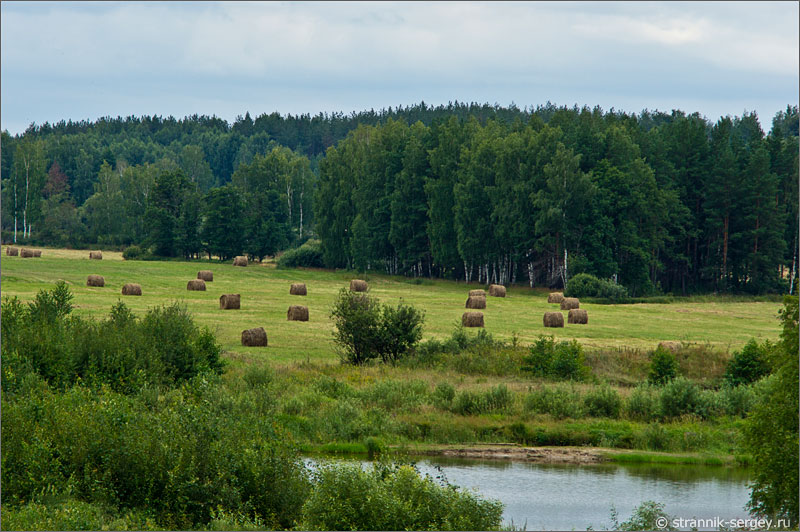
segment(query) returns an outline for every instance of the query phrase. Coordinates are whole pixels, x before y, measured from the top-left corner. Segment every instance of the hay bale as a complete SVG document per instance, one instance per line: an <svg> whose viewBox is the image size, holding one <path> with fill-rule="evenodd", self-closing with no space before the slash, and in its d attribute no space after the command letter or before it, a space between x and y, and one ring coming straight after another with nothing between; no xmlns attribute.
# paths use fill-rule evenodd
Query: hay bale
<svg viewBox="0 0 800 532"><path fill-rule="evenodd" d="M141 296L142 292L141 286L139 284L131 283L126 283L122 289L122 295L126 295Z"/></svg>
<svg viewBox="0 0 800 532"><path fill-rule="evenodd" d="M465 327L484 327L484 316L482 312L464 312L462 316L462 325Z"/></svg>
<svg viewBox="0 0 800 532"><path fill-rule="evenodd" d="M560 308L561 310L565 310L578 309L579 307L579 302L578 298L565 298L561 301Z"/></svg>
<svg viewBox="0 0 800 532"><path fill-rule="evenodd" d="M658 347L669 351L673 353L677 353L682 347L682 343L678 341L663 341L658 344Z"/></svg>
<svg viewBox="0 0 800 532"><path fill-rule="evenodd" d="M263 327L259 327L242 331L241 338L241 342L243 346L267 346L268 342L267 335Z"/></svg>
<svg viewBox="0 0 800 532"><path fill-rule="evenodd" d="M479 296L486 297L486 294L485 290L481 289L477 289L475 290L470 290L469 292L469 296Z"/></svg>
<svg viewBox="0 0 800 532"><path fill-rule="evenodd" d="M40 250L32 250L33 252L33 257L41 257L42 253L42 251Z"/></svg>
<svg viewBox="0 0 800 532"><path fill-rule="evenodd" d="M213 282L213 272L209 270L202 270L204 271L199 271L197 275L197 279L203 280L205 282Z"/></svg>
<svg viewBox="0 0 800 532"><path fill-rule="evenodd" d="M564 320L562 312L545 312L543 318L543 323L544 327L551 327L555 328L559 327L564 328Z"/></svg>
<svg viewBox="0 0 800 532"><path fill-rule="evenodd" d="M287 314L287 321L309 321L309 314L308 307L304 306L297 305L293 305L288 308Z"/></svg>
<svg viewBox="0 0 800 532"><path fill-rule="evenodd" d="M362 280L355 279L350 281L350 290L354 292L364 292L368 291L368 286L367 282Z"/></svg>
<svg viewBox="0 0 800 532"><path fill-rule="evenodd" d="M89 255L90 260L91 259L98 260L102 260L102 252L98 251L91 251Z"/></svg>
<svg viewBox="0 0 800 532"><path fill-rule="evenodd" d="M205 291L206 287L205 282L201 279L192 279L187 284L187 290L192 291Z"/></svg>
<svg viewBox="0 0 800 532"><path fill-rule="evenodd" d="M486 309L486 300L485 296L474 296L470 295L466 302L466 308L471 309Z"/></svg>
<svg viewBox="0 0 800 532"><path fill-rule="evenodd" d="M220 309L240 309L240 294L226 294L221 296L220 297Z"/></svg>
<svg viewBox="0 0 800 532"><path fill-rule="evenodd" d="M495 297L506 297L506 288L502 285L489 285L489 295Z"/></svg>
<svg viewBox="0 0 800 532"><path fill-rule="evenodd" d="M560 303L564 300L564 296L563 293L559 292L553 292L555 293L550 293L548 296L547 302L550 303Z"/></svg>
<svg viewBox="0 0 800 532"><path fill-rule="evenodd" d="M35 257L34 252L34 251L29 249L23 248L20 251L20 257L25 258Z"/></svg>
<svg viewBox="0 0 800 532"><path fill-rule="evenodd" d="M19 254L19 249L15 247L10 246L6 248L6 255L9 256L18 256Z"/></svg>
<svg viewBox="0 0 800 532"><path fill-rule="evenodd" d="M237 256L234 258L233 265L236 266L240 266L244 267L248 266L248 261L246 256Z"/></svg>
<svg viewBox="0 0 800 532"><path fill-rule="evenodd" d="M568 323L573 324L588 324L588 312L584 309L570 309L568 315Z"/></svg>
<svg viewBox="0 0 800 532"><path fill-rule="evenodd" d="M94 287L104 287L104 277L99 275L90 274L87 279L87 286Z"/></svg>
<svg viewBox="0 0 800 532"><path fill-rule="evenodd" d="M305 283L292 283L290 289L290 295L298 295L307 296L307 291Z"/></svg>

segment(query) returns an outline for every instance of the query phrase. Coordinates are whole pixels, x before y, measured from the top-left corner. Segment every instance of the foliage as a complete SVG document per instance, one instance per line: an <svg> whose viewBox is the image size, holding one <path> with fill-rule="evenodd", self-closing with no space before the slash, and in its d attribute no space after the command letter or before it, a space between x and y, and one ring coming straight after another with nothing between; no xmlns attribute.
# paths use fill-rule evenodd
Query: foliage
<svg viewBox="0 0 800 532"><path fill-rule="evenodd" d="M766 343L762 346L758 345L755 339L751 339L741 350L734 352L733 356L730 360L724 377L726 382L732 386L752 383L769 373L769 367L766 358L766 353L773 347Z"/></svg>
<svg viewBox="0 0 800 532"><path fill-rule="evenodd" d="M107 385L118 391L132 393L147 384L156 385L183 382L203 372L221 372L220 348L209 330L196 325L186 308L176 303L150 309L141 319L135 317L121 301L113 307L107 320L95 322L70 315L72 294L64 283L59 283L54 290L41 290L27 308L15 298L5 298L2 305L2 350L4 359L15 372L13 381L6 379L7 373L3 374L4 392L12 392L20 385L26 373L34 373L52 386L63 388L80 381L94 385Z"/></svg>
<svg viewBox="0 0 800 532"><path fill-rule="evenodd" d="M574 340L570 342L563 341L556 344L552 337L540 336L538 340L531 345L529 355L523 358L522 370L529 371L535 376L552 378L562 380L585 380L591 375L591 371L585 363L583 348Z"/></svg>
<svg viewBox="0 0 800 532"><path fill-rule="evenodd" d="M588 414L595 417L604 417L615 418L619 417L622 405L622 399L617 391L606 385L598 388L594 388L584 396L584 404Z"/></svg>
<svg viewBox="0 0 800 532"><path fill-rule="evenodd" d="M613 300L619 300L627 298L628 294L624 287L609 280L602 280L588 273L580 273L570 278L563 294L567 297L574 297L578 298L587 297L601 298Z"/></svg>
<svg viewBox="0 0 800 532"><path fill-rule="evenodd" d="M142 248L136 245L132 245L125 248L122 255L125 260L134 260L138 259L144 255Z"/></svg>
<svg viewBox="0 0 800 532"><path fill-rule="evenodd" d="M458 414L465 415L475 415L494 412L502 412L508 409L513 402L513 396L510 391L503 383L485 391L479 392L465 390L457 393L454 398L452 404L452 411Z"/></svg>
<svg viewBox="0 0 800 532"><path fill-rule="evenodd" d="M305 267L316 268L324 267L322 247L320 240L308 240L299 247L287 251L280 256L277 261L278 267L283 268Z"/></svg>
<svg viewBox="0 0 800 532"><path fill-rule="evenodd" d="M678 364L676 359L672 352L660 346L654 352L651 359L650 368L648 375L648 383L659 385L664 384L674 379L677 375Z"/></svg>
<svg viewBox="0 0 800 532"><path fill-rule="evenodd" d="M745 425L745 449L752 455L755 477L753 481L749 507L756 515L788 518L796 525L799 517L798 484L798 400L798 296L786 296L781 314L783 329L780 342L768 353L768 360L774 372L768 379Z"/></svg>
<svg viewBox="0 0 800 532"><path fill-rule="evenodd" d="M334 340L338 347L343 361L352 364L360 365L373 358L379 358L384 362L395 363L411 351L421 338L424 313L411 306L401 303L396 307L381 305L377 299L363 293L342 289L335 301L330 315L334 322Z"/></svg>
<svg viewBox="0 0 800 532"><path fill-rule="evenodd" d="M630 518L622 523L619 522L616 510L612 508L611 517L613 530L626 531L653 530L676 530L673 525L674 518L664 511L664 504L653 501L645 501L635 508Z"/></svg>
<svg viewBox="0 0 800 532"><path fill-rule="evenodd" d="M500 526L503 505L499 501L485 500L470 492L461 490L449 485L439 485L432 477L423 477L409 465L391 466L377 465L365 471L358 465L337 465L322 465L316 473L316 484L311 496L303 507L303 520L299 526L306 530L492 530Z"/></svg>

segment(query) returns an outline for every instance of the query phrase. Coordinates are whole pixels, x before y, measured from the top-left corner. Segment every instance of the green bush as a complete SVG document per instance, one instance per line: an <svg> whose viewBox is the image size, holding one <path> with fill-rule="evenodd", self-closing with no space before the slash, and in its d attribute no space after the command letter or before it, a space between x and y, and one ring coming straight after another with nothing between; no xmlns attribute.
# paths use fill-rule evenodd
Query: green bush
<svg viewBox="0 0 800 532"><path fill-rule="evenodd" d="M652 355L648 377L648 381L652 384L661 385L670 381L676 377L678 366L674 355L668 350L659 346Z"/></svg>
<svg viewBox="0 0 800 532"><path fill-rule="evenodd" d="M736 386L724 385L721 390L721 399L725 413L730 416L745 417L749 412L757 399L756 385L742 385Z"/></svg>
<svg viewBox="0 0 800 532"><path fill-rule="evenodd" d="M609 280L602 280L590 274L584 273L580 273L569 279L564 294L567 297L589 297L602 298L616 300L627 298L628 294L626 288Z"/></svg>
<svg viewBox="0 0 800 532"><path fill-rule="evenodd" d="M447 382L441 382L435 388L433 394L433 405L437 408L444 410L450 409L456 393L453 385Z"/></svg>
<svg viewBox="0 0 800 532"><path fill-rule="evenodd" d="M616 510L612 509L611 518L613 525L612 530L623 531L656 530L675 530L673 524L674 518L664 511L664 504L651 501L645 501L638 506L633 512L630 518L626 521L619 523Z"/></svg>
<svg viewBox="0 0 800 532"><path fill-rule="evenodd" d="M32 371L54 387L65 388L79 381L96 386L107 385L118 391L131 394L146 384L167 385L184 381L204 372L222 372L221 350L212 333L206 328L197 326L184 306L177 303L151 309L139 320L121 301L113 307L107 319L100 321L87 320L71 315L71 295L65 284L59 283L52 291L40 290L34 301L25 306L16 299L5 299L2 305L2 354L20 371ZM3 390L14 392L13 383L5 382L12 386Z"/></svg>
<svg viewBox="0 0 800 532"><path fill-rule="evenodd" d="M766 359L766 354L770 348L768 342L761 346L757 343L755 339L751 339L740 351L735 352L728 364L724 378L729 385L734 386L753 383L769 373L769 366Z"/></svg>
<svg viewBox="0 0 800 532"><path fill-rule="evenodd" d="M135 260L140 258L146 253L139 246L135 245L131 245L123 250L123 259L128 260Z"/></svg>
<svg viewBox="0 0 800 532"><path fill-rule="evenodd" d="M277 266L281 268L306 267L313 267L320 268L324 267L323 255L321 241L317 240L308 240L297 248L285 251L277 260Z"/></svg>
<svg viewBox="0 0 800 532"><path fill-rule="evenodd" d="M526 411L535 413L548 414L556 419L575 418L575 419L583 417L585 413L584 406L580 393L572 386L559 385L555 386L543 387L535 389L525 396L524 406Z"/></svg>
<svg viewBox="0 0 800 532"><path fill-rule="evenodd" d="M625 414L629 419L648 422L656 419L660 417L660 411L659 392L658 387L645 383L635 387L625 404Z"/></svg>
<svg viewBox="0 0 800 532"><path fill-rule="evenodd" d="M669 382L662 387L659 394L660 408L661 415L667 418L673 418L688 414L703 415L707 409L703 407L708 406L703 403L699 387L691 381L682 377L678 377Z"/></svg>
<svg viewBox="0 0 800 532"><path fill-rule="evenodd" d="M588 415L594 417L599 417L618 418L620 413L622 402L621 398L618 392L608 386L591 389L584 397L584 404Z"/></svg>
<svg viewBox="0 0 800 532"><path fill-rule="evenodd" d="M485 391L479 392L465 390L458 392L453 400L452 412L463 415L475 415L494 412L505 412L513 403L513 396L511 392L503 383Z"/></svg>
<svg viewBox="0 0 800 532"><path fill-rule="evenodd" d="M523 358L522 370L531 372L534 376L547 377L563 380L574 380L578 381L585 380L591 375L591 370L586 364L582 348L578 342L574 340L570 342L563 341L556 344L552 337L540 336L538 340L530 347L529 354Z"/></svg>
<svg viewBox="0 0 800 532"><path fill-rule="evenodd" d="M330 315L334 322L334 340L343 362L360 365L374 358L380 358L384 362L394 363L412 351L421 338L424 313L412 307L401 303L396 307L385 305L381 306L377 299L363 293L359 293L343 288L335 301Z"/></svg>
<svg viewBox="0 0 800 532"><path fill-rule="evenodd" d="M303 517L299 528L305 530L488 530L497 529L501 522L503 506L499 501L486 500L468 491L462 491L450 485L441 485L429 476L423 477L412 466L377 466L365 471L358 465L321 465L316 475L315 488L303 508Z"/></svg>

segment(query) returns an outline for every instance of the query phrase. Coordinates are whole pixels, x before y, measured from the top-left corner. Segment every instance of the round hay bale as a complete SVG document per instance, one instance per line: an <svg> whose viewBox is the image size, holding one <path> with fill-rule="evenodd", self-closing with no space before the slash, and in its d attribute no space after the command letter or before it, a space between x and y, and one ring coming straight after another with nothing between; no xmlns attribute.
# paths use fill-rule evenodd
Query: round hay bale
<svg viewBox="0 0 800 532"><path fill-rule="evenodd" d="M682 347L682 343L678 341L663 341L658 344L658 347L669 351L673 353L677 353Z"/></svg>
<svg viewBox="0 0 800 532"><path fill-rule="evenodd" d="M482 312L464 312L462 316L462 325L465 327L484 327L484 316Z"/></svg>
<svg viewBox="0 0 800 532"><path fill-rule="evenodd" d="M233 265L236 266L240 266L244 267L248 266L248 261L246 256L237 256L234 258Z"/></svg>
<svg viewBox="0 0 800 532"><path fill-rule="evenodd" d="M94 287L104 287L104 277L99 275L90 274L87 279L87 286Z"/></svg>
<svg viewBox="0 0 800 532"><path fill-rule="evenodd" d="M308 307L304 306L297 305L293 305L288 308L287 314L287 321L309 321L309 314Z"/></svg>
<svg viewBox="0 0 800 532"><path fill-rule="evenodd" d="M356 279L350 281L350 290L354 292L364 292L368 291L368 286L367 281Z"/></svg>
<svg viewBox="0 0 800 532"><path fill-rule="evenodd" d="M126 283L122 289L122 295L126 295L141 296L142 292L141 286L139 284L131 283Z"/></svg>
<svg viewBox="0 0 800 532"><path fill-rule="evenodd" d="M469 292L469 296L479 296L486 297L486 293L485 290L481 289L476 289L474 290L470 290Z"/></svg>
<svg viewBox="0 0 800 532"><path fill-rule="evenodd" d="M307 296L307 289L305 283L292 283L290 289L290 295L296 295Z"/></svg>
<svg viewBox="0 0 800 532"><path fill-rule="evenodd" d="M486 296L474 296L470 295L466 302L466 308L471 309L486 309Z"/></svg>
<svg viewBox="0 0 800 532"><path fill-rule="evenodd" d="M579 302L578 298L565 298L561 301L560 308L562 310L570 310L579 308Z"/></svg>
<svg viewBox="0 0 800 532"><path fill-rule="evenodd" d="M10 246L6 248L6 255L9 256L18 256L19 254L19 249L15 247Z"/></svg>
<svg viewBox="0 0 800 532"><path fill-rule="evenodd" d="M267 346L268 344L267 334L263 327L259 327L242 331L241 338L241 342L243 346Z"/></svg>
<svg viewBox="0 0 800 532"><path fill-rule="evenodd" d="M213 282L213 272L209 270L202 270L204 271L199 271L197 275L197 279L203 280L205 282Z"/></svg>
<svg viewBox="0 0 800 532"><path fill-rule="evenodd" d="M34 252L35 251L26 248L22 248L20 251L20 257L25 258L35 257Z"/></svg>
<svg viewBox="0 0 800 532"><path fill-rule="evenodd" d="M240 294L226 294L221 296L220 297L220 309L240 309Z"/></svg>
<svg viewBox="0 0 800 532"><path fill-rule="evenodd" d="M555 328L559 327L564 328L564 320L562 312L545 312L543 318L543 323L544 327L553 327Z"/></svg>
<svg viewBox="0 0 800 532"><path fill-rule="evenodd" d="M550 303L560 303L564 300L564 296L563 293L559 292L553 292L555 293L550 293L548 296L547 302Z"/></svg>
<svg viewBox="0 0 800 532"><path fill-rule="evenodd" d="M506 288L502 285L489 285L489 295L495 297L506 297Z"/></svg>
<svg viewBox="0 0 800 532"><path fill-rule="evenodd" d="M40 250L32 250L33 252L33 257L41 257L42 255L42 251Z"/></svg>
<svg viewBox="0 0 800 532"><path fill-rule="evenodd" d="M89 255L90 260L91 259L98 260L102 260L102 252L98 251L91 251Z"/></svg>
<svg viewBox="0 0 800 532"><path fill-rule="evenodd" d="M568 323L573 324L588 324L588 312L584 309L570 309L568 315Z"/></svg>
<svg viewBox="0 0 800 532"><path fill-rule="evenodd" d="M201 279L192 279L187 284L187 290L192 291L205 291L206 289L205 281Z"/></svg>

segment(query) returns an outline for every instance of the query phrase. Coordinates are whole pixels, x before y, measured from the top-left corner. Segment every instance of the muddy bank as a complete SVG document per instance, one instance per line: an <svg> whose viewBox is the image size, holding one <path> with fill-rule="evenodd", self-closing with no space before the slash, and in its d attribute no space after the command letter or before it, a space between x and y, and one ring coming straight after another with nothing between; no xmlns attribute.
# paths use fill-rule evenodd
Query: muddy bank
<svg viewBox="0 0 800 532"><path fill-rule="evenodd" d="M575 447L525 447L509 445L489 445L485 446L453 446L415 450L415 454L476 459L488 459L522 461L541 463L561 463L582 464L599 463L607 460L599 450Z"/></svg>

